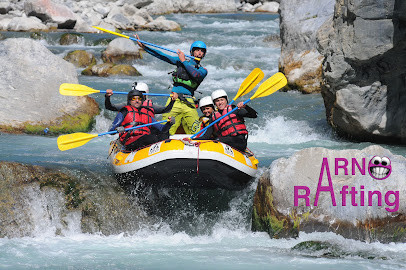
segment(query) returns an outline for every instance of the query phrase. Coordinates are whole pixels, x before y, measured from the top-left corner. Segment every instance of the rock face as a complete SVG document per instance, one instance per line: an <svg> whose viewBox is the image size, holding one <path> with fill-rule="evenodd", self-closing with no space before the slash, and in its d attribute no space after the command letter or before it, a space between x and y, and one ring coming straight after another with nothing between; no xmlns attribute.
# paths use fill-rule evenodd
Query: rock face
<svg viewBox="0 0 406 270"><path fill-rule="evenodd" d="M143 218L143 224L146 220L145 215L124 193L118 186L114 180L110 181L110 185L102 185L99 180L98 185L92 186L87 176L83 178L58 171L41 167L10 162L0 162L0 222L1 226L0 237L15 237L34 236L43 234L50 235L64 235L71 231L87 233L101 233L105 235L134 231L139 229L139 221Z"/></svg>
<svg viewBox="0 0 406 270"><path fill-rule="evenodd" d="M406 79L406 2L397 0L379 1L356 0L351 2L343 1L337 1L333 19L325 23L318 34L319 50L324 56L322 93L326 109L327 120L339 134L356 140L381 142L400 143L406 143Z"/></svg>
<svg viewBox="0 0 406 270"><path fill-rule="evenodd" d="M280 5L280 32L282 44L279 64L279 68L287 77L289 87L306 93L319 92L320 88L323 57L317 50L316 34L321 25L333 15L335 0L283 0Z"/></svg>
<svg viewBox="0 0 406 270"><path fill-rule="evenodd" d="M0 127L3 131L14 132L40 133L47 126L52 133L63 133L81 131L86 131L91 127L93 117L99 112L97 103L89 97L67 97L59 94L59 86L63 83L78 83L77 74L75 67L54 54L38 42L30 39L16 38L10 38L0 42L0 96L3 102L0 111Z"/></svg>
<svg viewBox="0 0 406 270"><path fill-rule="evenodd" d="M406 242L406 202L404 198L406 191L406 185L404 179L406 158L394 155L389 151L379 146L371 146L361 150L329 150L322 148L310 148L298 152L288 159L282 158L273 162L268 171L264 173L259 182L254 199L254 205L252 227L253 231L267 231L271 237L296 237L300 232L331 231L346 237L365 241L398 242Z"/></svg>

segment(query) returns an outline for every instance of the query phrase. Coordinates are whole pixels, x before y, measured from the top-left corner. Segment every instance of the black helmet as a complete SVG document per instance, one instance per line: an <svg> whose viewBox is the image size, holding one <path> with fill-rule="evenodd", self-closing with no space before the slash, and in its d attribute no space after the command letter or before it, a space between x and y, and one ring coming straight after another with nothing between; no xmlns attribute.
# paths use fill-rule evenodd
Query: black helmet
<svg viewBox="0 0 406 270"><path fill-rule="evenodd" d="M144 101L144 97L143 93L137 90L132 90L128 92L127 99L127 104L129 105L131 100L133 96L138 96L142 98Z"/></svg>

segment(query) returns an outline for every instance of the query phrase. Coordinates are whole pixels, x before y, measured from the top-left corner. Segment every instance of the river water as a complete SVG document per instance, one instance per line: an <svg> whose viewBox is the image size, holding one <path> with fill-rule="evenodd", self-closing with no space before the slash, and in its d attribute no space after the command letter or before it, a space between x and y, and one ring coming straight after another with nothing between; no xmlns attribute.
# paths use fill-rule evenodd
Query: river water
<svg viewBox="0 0 406 270"><path fill-rule="evenodd" d="M266 233L252 233L250 221L253 197L257 180L242 191L225 194L220 191L210 196L195 190L190 194L179 194L173 190L164 190L170 208L164 208L165 215L160 214L157 223L138 230L107 236L100 234L85 234L80 231L80 219L72 217L66 221L69 225L60 235L56 235L52 224L39 226L32 237L0 239L0 269L26 269L30 268L51 269L375 269L406 268L406 244L395 244L367 243L347 239L331 233L301 233L298 239L270 239ZM139 32L141 39L173 49L179 49L188 52L190 44L195 40L204 40L208 46L207 55L201 64L208 69L208 76L199 88L202 93L198 97L210 94L213 90L224 88L232 98L246 76L256 67L262 68L266 79L277 72L280 46L277 41L265 41L265 39L279 34L279 19L277 15L263 14L217 14L203 15L176 14L166 16L182 25L182 32ZM248 147L255 153L260 162L259 176L275 159L289 156L298 150L310 147L323 147L331 149L362 149L372 144L350 142L337 137L326 122L323 101L319 94L303 95L296 91L286 92L277 92L267 97L255 99L249 103L259 114L258 119L247 119L247 125L250 131ZM112 181L112 172L107 159L108 144L112 137L104 136L95 139L81 147L63 152L58 151L55 137L0 134L1 160L12 161L82 172ZM109 88L119 91L128 91L132 82L136 80L148 83L151 92L167 93L171 82L169 73L173 67L145 54L143 59L136 62L135 66L144 76L136 78L123 76L106 78L79 76L80 83L101 90ZM112 38L109 34L85 34L83 42L78 45L58 46L59 33L49 33L41 42L53 52L63 57L67 52L77 49L84 49L99 55L104 46L95 46L93 42L101 37ZM297 244L309 240L328 241L340 253L336 256L326 255L332 250L312 251L291 249ZM102 110L91 133L106 132L115 114ZM382 145L396 154L406 155L406 147ZM30 35L26 33L4 33L6 37ZM164 105L164 97L152 97L155 103ZM112 102L122 102L126 97L115 95ZM97 101L103 106L103 95L92 95Z"/></svg>

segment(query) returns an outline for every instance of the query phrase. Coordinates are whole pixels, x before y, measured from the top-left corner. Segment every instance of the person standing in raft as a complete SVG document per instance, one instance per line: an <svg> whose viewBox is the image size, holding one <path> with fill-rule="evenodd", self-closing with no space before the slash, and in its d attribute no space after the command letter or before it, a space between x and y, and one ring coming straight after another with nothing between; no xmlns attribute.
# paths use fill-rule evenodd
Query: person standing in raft
<svg viewBox="0 0 406 270"><path fill-rule="evenodd" d="M171 127L170 132L171 135L175 134L178 127L181 123L186 134L191 134L196 133L199 129L199 118L194 101L194 93L207 75L207 70L200 65L200 61L193 59L186 60L185 54L180 50L178 50L178 56L170 56L158 50L153 49L139 42L137 42L140 47L153 56L166 62L173 65L176 65L176 69L172 72L173 86L172 91L178 94L179 98L175 103L171 111L167 114L163 114L163 120L170 116L177 118L176 119L176 124ZM206 55L207 48L205 43L201 41L194 41L190 48L190 54L195 57L201 59ZM138 35L134 36L139 39Z"/></svg>
<svg viewBox="0 0 406 270"><path fill-rule="evenodd" d="M143 106L147 106L152 107L155 114L161 114L169 112L172 109L174 102L178 97L177 93L172 93L172 98L173 102L171 102L166 106L160 106L152 103L152 100L145 98L144 103L143 101ZM120 111L123 107L127 105L127 103L113 104L111 103L111 99L109 98L113 95L113 91L112 89L108 89L106 90L105 99L105 107L107 110L116 111ZM147 84L142 82L134 82L132 85L132 90L136 90L141 92L142 93L149 93L149 88Z"/></svg>
<svg viewBox="0 0 406 270"><path fill-rule="evenodd" d="M243 152L246 150L247 146L248 132L245 124L244 123L244 117L253 118L257 118L257 112L250 107L241 102L237 104L238 109L210 127L206 131L202 136L197 139L204 140L211 139L212 134L215 134L220 142L227 144L236 149ZM218 111L214 111L211 116L210 124L236 107L233 105L228 105L228 98L227 93L221 89L215 91L210 95Z"/></svg>
<svg viewBox="0 0 406 270"><path fill-rule="evenodd" d="M143 105L145 100L143 94L137 90L132 90L128 93L127 100L127 105L120 110L115 118L109 131L117 130L119 133L119 140L124 145L126 150L132 151L140 148L160 141L157 135L150 131L154 128L159 130L163 133L167 133L172 125L174 124L175 120L174 118L168 118L169 121L164 125L158 124L128 131L125 131L126 128L156 122L151 113L153 111L152 107Z"/></svg>

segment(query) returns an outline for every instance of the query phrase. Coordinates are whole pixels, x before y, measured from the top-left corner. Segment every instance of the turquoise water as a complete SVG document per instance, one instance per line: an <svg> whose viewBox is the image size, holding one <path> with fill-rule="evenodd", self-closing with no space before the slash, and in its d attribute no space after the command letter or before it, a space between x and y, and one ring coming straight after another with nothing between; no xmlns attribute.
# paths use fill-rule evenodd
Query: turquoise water
<svg viewBox="0 0 406 270"><path fill-rule="evenodd" d="M243 191L230 193L218 191L212 193L165 190L161 192L165 200L162 205L161 213L156 223L136 231L124 231L119 235L83 234L80 228L80 217L69 217L66 221L68 225L61 235L56 236L54 225L46 223L39 224L32 237L0 239L0 269L178 269L383 269L406 268L406 244L365 243L346 239L331 233L301 234L298 239L271 239L264 233L250 232L252 199L256 188L256 181ZM208 69L208 76L199 88L203 96L223 87L233 98L244 78L256 67L262 68L267 78L278 71L279 44L263 42L265 37L279 33L279 19L277 15L261 14L223 14L203 15L178 14L166 16L182 24L182 32L139 32L141 39L173 49L181 49L188 53L191 42L200 38L208 44L207 56L201 64ZM260 161L259 175L277 158L286 157L299 150L310 147L325 147L331 149L363 149L372 143L355 143L338 138L326 123L323 101L319 94L305 95L293 92L278 92L267 97L255 99L249 104L259 112L259 119L246 119L250 133L248 145ZM83 146L69 151L59 152L54 137L0 134L1 160L13 161L83 172L90 177L95 175L104 181L114 181L107 159L108 142L114 137L103 136L95 139ZM136 62L135 67L144 75L135 79L131 77L116 77L104 78L79 76L80 83L101 90L109 88L119 91L128 91L134 79L148 83L152 92L167 93L171 82L168 73L174 68L146 54L143 59ZM83 44L60 47L57 42L61 33L50 33L42 43L61 57L73 49L86 49L98 55L105 47L92 45L94 41L102 37L111 38L109 34L85 34ZM337 258L325 258L322 254L291 250L294 245L307 240L317 240L326 241L347 252ZM91 133L101 133L106 131L114 117L114 113L102 110ZM406 155L406 147L382 145L396 154ZM5 36L28 36L28 33L5 33ZM113 102L122 102L126 97L113 95ZM164 105L164 98L152 97L155 103ZM104 96L92 95L102 105Z"/></svg>

